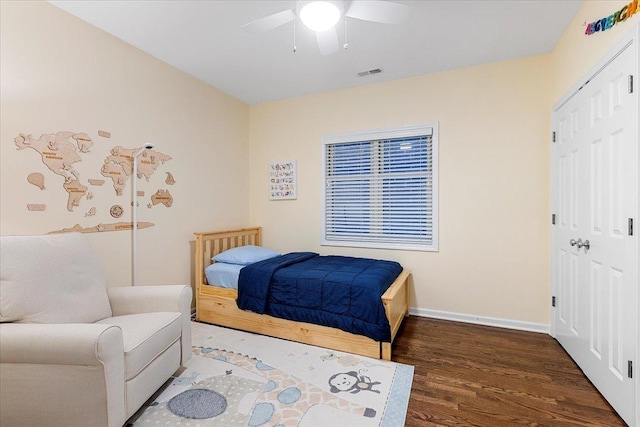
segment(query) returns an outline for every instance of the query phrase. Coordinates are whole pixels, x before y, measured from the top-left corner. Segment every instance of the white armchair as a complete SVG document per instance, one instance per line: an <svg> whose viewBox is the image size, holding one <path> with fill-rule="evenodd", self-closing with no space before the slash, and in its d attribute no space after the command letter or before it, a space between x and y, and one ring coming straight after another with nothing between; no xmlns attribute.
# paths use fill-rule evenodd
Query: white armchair
<svg viewBox="0 0 640 427"><path fill-rule="evenodd" d="M122 426L191 356L190 313L192 293L190 286L174 285L123 287L108 287L105 274L85 235L73 234L37 236L0 236L0 426Z"/></svg>

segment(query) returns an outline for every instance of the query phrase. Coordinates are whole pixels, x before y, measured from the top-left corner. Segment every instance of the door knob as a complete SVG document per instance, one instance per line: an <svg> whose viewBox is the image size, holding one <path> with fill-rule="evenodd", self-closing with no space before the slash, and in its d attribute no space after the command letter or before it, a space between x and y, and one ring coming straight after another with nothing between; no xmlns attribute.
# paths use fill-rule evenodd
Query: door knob
<svg viewBox="0 0 640 427"><path fill-rule="evenodd" d="M583 242L580 241L580 239L577 243L578 248L582 248L583 247L587 250L591 249L590 248L590 243L588 239Z"/></svg>

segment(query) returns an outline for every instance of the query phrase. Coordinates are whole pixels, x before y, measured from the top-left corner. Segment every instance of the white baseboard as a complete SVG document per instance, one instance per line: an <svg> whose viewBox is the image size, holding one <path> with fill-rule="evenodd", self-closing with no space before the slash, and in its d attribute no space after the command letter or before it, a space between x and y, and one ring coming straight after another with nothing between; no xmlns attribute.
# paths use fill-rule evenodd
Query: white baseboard
<svg viewBox="0 0 640 427"><path fill-rule="evenodd" d="M510 329L549 334L551 325L543 323L529 322L507 319L473 315L428 309L414 308L409 308L410 315L446 320L475 324L487 326L497 327Z"/></svg>

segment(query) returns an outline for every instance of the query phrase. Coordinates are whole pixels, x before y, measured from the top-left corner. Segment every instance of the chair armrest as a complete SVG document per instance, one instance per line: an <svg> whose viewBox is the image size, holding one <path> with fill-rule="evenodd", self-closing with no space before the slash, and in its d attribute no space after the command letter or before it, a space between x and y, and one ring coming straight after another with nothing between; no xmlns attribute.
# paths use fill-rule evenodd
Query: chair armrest
<svg viewBox="0 0 640 427"><path fill-rule="evenodd" d="M154 285L152 286L116 287L107 288L108 295L111 305L113 316L119 316L133 314L164 311L169 312L180 312L182 316L181 355L181 366L190 358L192 353L191 334L191 305L193 294L191 287L184 285Z"/></svg>
<svg viewBox="0 0 640 427"><path fill-rule="evenodd" d="M34 324L6 323L0 325L0 363L46 364L69 365L103 365L124 357L123 340L122 332L119 327L111 325L91 324Z"/></svg>
<svg viewBox="0 0 640 427"><path fill-rule="evenodd" d="M185 312L190 319L190 311L192 295L191 287L184 285L156 285L154 286L116 287L111 287L107 288L108 295L112 310L114 316L164 311L165 312Z"/></svg>
<svg viewBox="0 0 640 427"><path fill-rule="evenodd" d="M91 418L91 424L113 427L122 426L126 419L124 363L124 343L121 329L115 325L93 324L33 324L5 323L0 325L0 375L2 382L0 389L0 425L51 425L78 426L86 425L88 413Z"/></svg>

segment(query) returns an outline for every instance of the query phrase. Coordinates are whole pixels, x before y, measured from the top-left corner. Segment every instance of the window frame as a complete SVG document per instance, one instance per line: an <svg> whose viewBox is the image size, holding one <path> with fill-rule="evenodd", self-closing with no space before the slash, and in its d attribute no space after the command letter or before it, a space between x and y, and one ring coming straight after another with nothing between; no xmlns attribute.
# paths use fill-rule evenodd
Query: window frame
<svg viewBox="0 0 640 427"><path fill-rule="evenodd" d="M438 226L439 222L438 205L438 148L439 122L433 122L420 124L401 126L329 135L323 136L322 143L322 226L321 246L328 246L370 248L400 250L439 252L439 235ZM373 242L352 240L337 240L327 239L327 213L326 209L327 187L327 145L349 143L416 137L431 135L431 143L432 189L431 193L432 211L432 235L431 244L405 243L378 241Z"/></svg>

